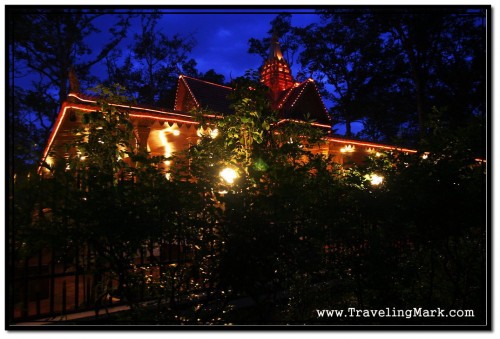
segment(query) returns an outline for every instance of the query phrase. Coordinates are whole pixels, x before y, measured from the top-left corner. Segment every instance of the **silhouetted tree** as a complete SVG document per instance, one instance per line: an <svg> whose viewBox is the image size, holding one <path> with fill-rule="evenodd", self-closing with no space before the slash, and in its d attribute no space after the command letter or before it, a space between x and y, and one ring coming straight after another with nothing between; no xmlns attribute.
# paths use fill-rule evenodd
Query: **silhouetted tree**
<svg viewBox="0 0 500 339"><path fill-rule="evenodd" d="M162 16L158 13L148 13L140 15L139 32L134 35L134 41L130 47L131 51L121 66L119 62L120 55L115 55L108 60L108 69L109 83L126 83L129 90L140 103L165 105L167 98L172 97L171 92L175 91L179 74L194 75L196 63L193 59L189 59L188 54L194 46L194 39L177 34L168 37L158 23Z"/></svg>
<svg viewBox="0 0 500 339"><path fill-rule="evenodd" d="M9 61L12 68L9 75L15 93L10 97L13 103L10 107L9 118L17 121L26 120L19 128L32 130L33 145L43 145L55 121L58 107L65 100L70 88L70 72L74 74L72 83L76 84L75 80L78 76L82 82L91 83L95 80L90 75L90 69L105 58L125 37L129 24L129 16L109 10L97 9L92 10L80 9L15 7L8 9L6 19L9 30L8 42L9 46ZM90 47L88 38L96 34L101 34L102 45ZM102 20L108 20L111 24L106 35L96 28L101 24ZM33 146L37 152L30 161L35 162L41 147ZM23 88L22 92L14 88ZM15 133L14 129L10 132Z"/></svg>
<svg viewBox="0 0 500 339"><path fill-rule="evenodd" d="M304 48L299 59L301 65L310 73L334 88L330 91L326 92L327 98L334 103L331 109L334 120L344 122L346 127L345 136L352 137L351 123L363 118L367 105L367 98L365 94L371 91L373 87L378 86L374 82L379 59L376 57L381 53L377 46L380 39L378 34L369 24L369 14L362 11L353 13L349 11L320 12L322 20L321 24L313 24L305 28L295 30Z"/></svg>
<svg viewBox="0 0 500 339"><path fill-rule="evenodd" d="M292 20L292 15L289 13L283 13L278 15L270 22L271 28L268 32L268 37L261 39L261 40L254 38L249 39L249 47L248 52L252 54L258 54L264 61L269 57L269 53L271 42L271 37L275 37L279 40L281 49L284 54L286 59L290 66L292 66L295 60L295 55L298 50L299 45L293 33L293 28L291 24Z"/></svg>

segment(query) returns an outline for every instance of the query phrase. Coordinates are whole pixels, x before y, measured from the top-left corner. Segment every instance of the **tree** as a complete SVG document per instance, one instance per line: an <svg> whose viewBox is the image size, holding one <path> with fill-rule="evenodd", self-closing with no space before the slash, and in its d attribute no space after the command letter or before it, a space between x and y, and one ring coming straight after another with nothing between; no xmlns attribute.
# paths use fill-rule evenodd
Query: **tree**
<svg viewBox="0 0 500 339"><path fill-rule="evenodd" d="M9 161L9 172L13 175L25 175L30 171L31 167L35 162L43 147L44 137L44 133L38 128L39 119L43 119L43 115L52 109L54 109L53 105L43 105L43 102L39 101L39 96L43 96L43 94L39 94L33 91L26 91L19 87L14 87L9 90L9 106L8 110L9 114L9 135L8 139ZM32 112L29 106L37 106L38 112Z"/></svg>
<svg viewBox="0 0 500 339"><path fill-rule="evenodd" d="M346 135L350 134L349 122L357 120L364 122L364 128L360 135L375 140L416 146L428 133L433 107L442 113L441 119L451 128L465 125L475 120L474 116L482 116L482 105L478 99L484 89L484 68L480 71L478 61L484 60L484 21L480 21L481 13L473 10L431 10L386 9L380 10L319 10L322 22L296 31L304 48L300 58L302 66L333 88L325 95L333 102L332 113L337 119L346 123ZM484 130L477 129L477 135L484 134Z"/></svg>
<svg viewBox="0 0 500 339"><path fill-rule="evenodd" d="M197 183L197 194L205 198L205 213L196 213L204 220L210 220L196 246L211 246L209 277L214 286L232 296L248 296L256 302L254 322L283 321L290 323L323 323L311 310L332 307L380 308L385 307L407 308L416 305L456 307L459 303L483 313L484 307L485 245L484 220L485 188L484 166L474 160L474 154L468 147L470 135L467 131L451 131L436 121L432 124L433 147L430 154L385 152L370 156L365 163L339 168L328 159L311 153L308 146L316 142L314 130L309 130L306 124L277 125L267 101L266 88L252 77L235 80L234 115L221 117L209 128L218 130L217 134L208 132L198 144L189 149L186 155L189 166L190 182ZM230 182L220 178L223 168L232 168L234 172ZM407 320L387 319L387 324L403 324Z"/></svg>
<svg viewBox="0 0 500 339"><path fill-rule="evenodd" d="M314 24L295 31L304 49L300 55L299 62L309 73L325 80L325 83L333 87L332 92L326 92L327 98L333 102L331 110L335 119L345 123L346 129L345 136L352 137L351 123L363 118L368 105L366 94L378 85L373 83L377 79L378 47L379 35L369 24L369 14L364 12L340 11L321 11L322 25Z"/></svg>
<svg viewBox="0 0 500 339"><path fill-rule="evenodd" d="M268 35L279 39L281 43L280 46L282 51L285 55L285 58L289 63L291 67L295 59L295 54L298 50L299 46L293 34L293 30L291 25L292 15L289 13L282 13L278 15L270 22L271 28L268 32ZM272 41L270 37L259 40L255 38L249 39L249 47L248 52L252 54L258 54L265 61L269 56L269 52Z"/></svg>
<svg viewBox="0 0 500 339"><path fill-rule="evenodd" d="M14 9L10 14L8 23L12 33L9 42L13 47L13 60L16 64L17 75L24 75L28 72L35 72L48 85L55 89L59 104L64 101L69 90L68 86L69 74L71 69L83 79L87 76L91 67L105 58L118 44L125 37L129 24L129 16L118 14L108 10L34 9ZM117 20L109 30L110 40L97 52L90 49L86 40L91 35L100 31L94 26L98 19L105 18ZM53 121L53 115L48 120Z"/></svg>
<svg viewBox="0 0 500 339"><path fill-rule="evenodd" d="M9 75L12 85L11 91L15 91L10 97L12 102L9 118L15 121L24 121L22 125L18 125L20 131L28 128L32 134L25 139L31 141L30 150L25 153L31 155L31 159L26 159L27 163L35 163L56 119L57 109L65 99L70 90L76 91L78 86L77 77L89 84L95 80L90 75L90 69L106 57L125 37L129 24L129 16L108 10L101 10L26 8L8 8L7 23L10 34L8 38L10 69ZM102 46L98 49L89 47L89 37L102 32L96 28L99 22L104 19L111 20L112 24L107 34L101 36ZM17 157L22 157L16 148L11 148ZM70 80L70 73L74 75Z"/></svg>
<svg viewBox="0 0 500 339"><path fill-rule="evenodd" d="M452 131L435 120L430 124L430 153L382 152L369 156L364 164L339 166L323 155L311 152L315 144L322 142L322 133L306 123L277 123L276 114L269 106L267 88L252 76L234 80L233 113L207 122L200 113L201 140L186 151L173 156L171 160L176 164L167 180L159 165L165 158L149 158L144 150L136 148L127 112L108 103L129 104L120 88L99 88L100 101L94 112L80 113L84 126L67 150L72 156L52 168L53 178L25 185L27 179L20 180L12 206L18 213L33 211L12 222L10 230L17 257L28 255L45 246L56 248L59 260L78 265L70 260L77 250L87 245L95 251L95 287L107 274L119 280L117 293L133 307L129 322L142 320L157 324L201 323L217 324L230 322L241 310L227 311L230 298L250 297L256 306L243 311L245 318L237 323L263 322L321 324L314 310L331 307L364 309L434 307L472 309L478 314L470 323L480 323L485 317L486 291L485 164L474 160L474 152L468 147L470 135L467 131ZM142 249L162 242L182 244L193 249L191 262L152 262L150 266L135 265ZM363 319L363 324L407 324L407 318ZM155 297L155 306L140 306L138 300ZM338 321L351 325L362 320L345 318ZM449 318L431 320L449 325ZM153 266L159 274L150 273Z"/></svg>
<svg viewBox="0 0 500 339"><path fill-rule="evenodd" d="M39 201L39 211L50 211L50 218L41 212L37 221L29 226L31 234L38 234L42 230L46 231L44 241L35 248L48 246L71 255L85 249L95 254L93 267L86 267L94 274L93 285L95 296L99 298L98 288L104 288L105 293L114 294L134 308L138 308L138 303L146 289L142 269L134 269L145 246L149 248L160 241L172 243L178 236L175 213L179 213L176 187L167 180L160 165L165 160L161 157L149 157L146 151L137 146L132 126L126 109L118 109L108 103L130 104L129 100L123 95L124 91L118 86L110 89L99 85L97 89L99 100L95 112L79 113L83 126L76 131L75 141L66 146L69 157L60 160L58 168L47 166L52 176L46 180L52 198ZM104 281L116 281L109 284Z"/></svg>
<svg viewBox="0 0 500 339"><path fill-rule="evenodd" d="M302 282L304 275L313 275L318 266L321 246L316 237L322 230L321 226L317 230L319 211L328 203L320 198L324 188L328 190L333 179L324 158L320 155L314 155L305 147L321 141L321 134L306 123L277 124L276 113L271 108L268 99L268 89L252 76L234 79L235 92L232 97L234 113L218 120L210 128L218 133L207 133L200 143L190 148L185 155L189 161L190 182L195 182L206 202L206 211L215 212L208 215L198 212L203 219L211 222L210 230L214 241L209 243L214 250L210 255L214 263L210 270L214 284L231 296L245 295L256 301L258 313L263 320L269 318L270 302L278 302L280 293L286 293ZM232 178L220 179L225 170L233 174ZM207 241L197 243L202 247L208 246ZM204 232L203 240L209 235ZM186 168L180 172L189 172ZM202 129L207 131L208 125ZM300 197L295 194L301 192Z"/></svg>
<svg viewBox="0 0 500 339"><path fill-rule="evenodd" d="M408 121L415 126L419 134L419 139L424 139L428 131L428 125L432 108L436 107L441 110L445 107L448 122L452 125L460 125L459 121L466 121L480 109L481 105L475 98L475 93L481 92L484 87L484 78L485 70L474 73L469 73L477 61L485 58L484 42L486 37L484 23L480 21L481 14L471 10L459 10L405 10L376 12L373 17L380 33L385 35L384 43L384 51L393 58L399 59L401 64L405 65L406 71L400 73L400 79L406 79L412 87L411 99L414 104L415 118Z"/></svg>
<svg viewBox="0 0 500 339"><path fill-rule="evenodd" d="M206 81L222 85L226 84L225 83L225 76L222 74L217 73L214 69L210 69L206 72L198 75L198 78Z"/></svg>
<svg viewBox="0 0 500 339"><path fill-rule="evenodd" d="M134 35L134 42L130 47L131 51L130 55L126 57L123 66L116 66L121 55L116 55L108 60L108 69L109 83L127 83L127 86L140 103L149 104L173 106L172 98L174 97L178 74L194 75L196 63L193 59L188 59L188 54L194 46L194 42L192 38L176 34L170 37L165 34L159 24L162 15L157 13L140 14L140 31ZM141 65L138 69L137 64Z"/></svg>

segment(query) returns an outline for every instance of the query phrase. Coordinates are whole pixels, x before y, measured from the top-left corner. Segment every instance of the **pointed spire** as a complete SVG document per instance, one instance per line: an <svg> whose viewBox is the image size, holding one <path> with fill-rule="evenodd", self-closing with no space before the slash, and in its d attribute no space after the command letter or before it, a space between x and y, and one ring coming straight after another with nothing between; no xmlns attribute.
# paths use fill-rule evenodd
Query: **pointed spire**
<svg viewBox="0 0 500 339"><path fill-rule="evenodd" d="M277 58L280 60L284 59L283 58L283 56L281 50L279 41L277 36L274 32L271 41L270 50L270 54L269 59L273 60L271 59Z"/></svg>
<svg viewBox="0 0 500 339"><path fill-rule="evenodd" d="M293 87L294 83L290 67L285 59L284 59L276 33L273 33L271 40L270 51L269 58L265 61L260 70L261 82L270 88L273 103L276 107L279 98L282 92Z"/></svg>

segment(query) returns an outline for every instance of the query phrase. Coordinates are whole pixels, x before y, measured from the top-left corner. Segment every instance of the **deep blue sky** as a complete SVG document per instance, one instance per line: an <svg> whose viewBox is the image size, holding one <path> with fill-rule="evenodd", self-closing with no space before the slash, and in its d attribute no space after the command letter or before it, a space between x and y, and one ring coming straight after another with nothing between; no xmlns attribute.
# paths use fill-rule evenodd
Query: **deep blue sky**
<svg viewBox="0 0 500 339"><path fill-rule="evenodd" d="M262 13L248 14L259 11L255 9L237 10L225 10L223 15L205 10L186 9L188 10L176 13L170 10L162 10L164 14L156 27L169 37L177 33L186 36L194 37L196 44L190 56L197 61L197 70L204 72L213 68L216 72L221 73L229 80L230 76L235 77L243 75L246 70L251 69L257 70L261 65L262 61L260 56L248 53L248 40L253 37L259 39L267 37L270 29L270 22L281 12L286 10L267 10ZM314 14L312 10L293 10L292 25L297 26L304 26L319 20L318 16ZM133 42L134 28L132 26L128 37L120 46L125 55L128 46ZM103 18L100 22L105 30L110 18ZM103 65L98 66L93 70L96 74L104 70ZM140 20L136 19L132 22L137 24ZM294 67L294 75L298 69Z"/></svg>

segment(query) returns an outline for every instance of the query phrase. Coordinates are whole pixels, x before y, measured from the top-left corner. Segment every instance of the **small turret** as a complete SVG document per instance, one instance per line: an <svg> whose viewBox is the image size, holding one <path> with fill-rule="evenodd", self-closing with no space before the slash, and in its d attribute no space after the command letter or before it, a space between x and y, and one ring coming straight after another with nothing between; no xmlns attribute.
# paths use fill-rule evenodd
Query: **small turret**
<svg viewBox="0 0 500 339"><path fill-rule="evenodd" d="M291 74L290 67L287 62L283 57L277 37L274 35L271 42L269 58L264 63L260 70L261 82L263 83L271 89L273 102L275 104L281 93L286 90L294 86L294 80Z"/></svg>

